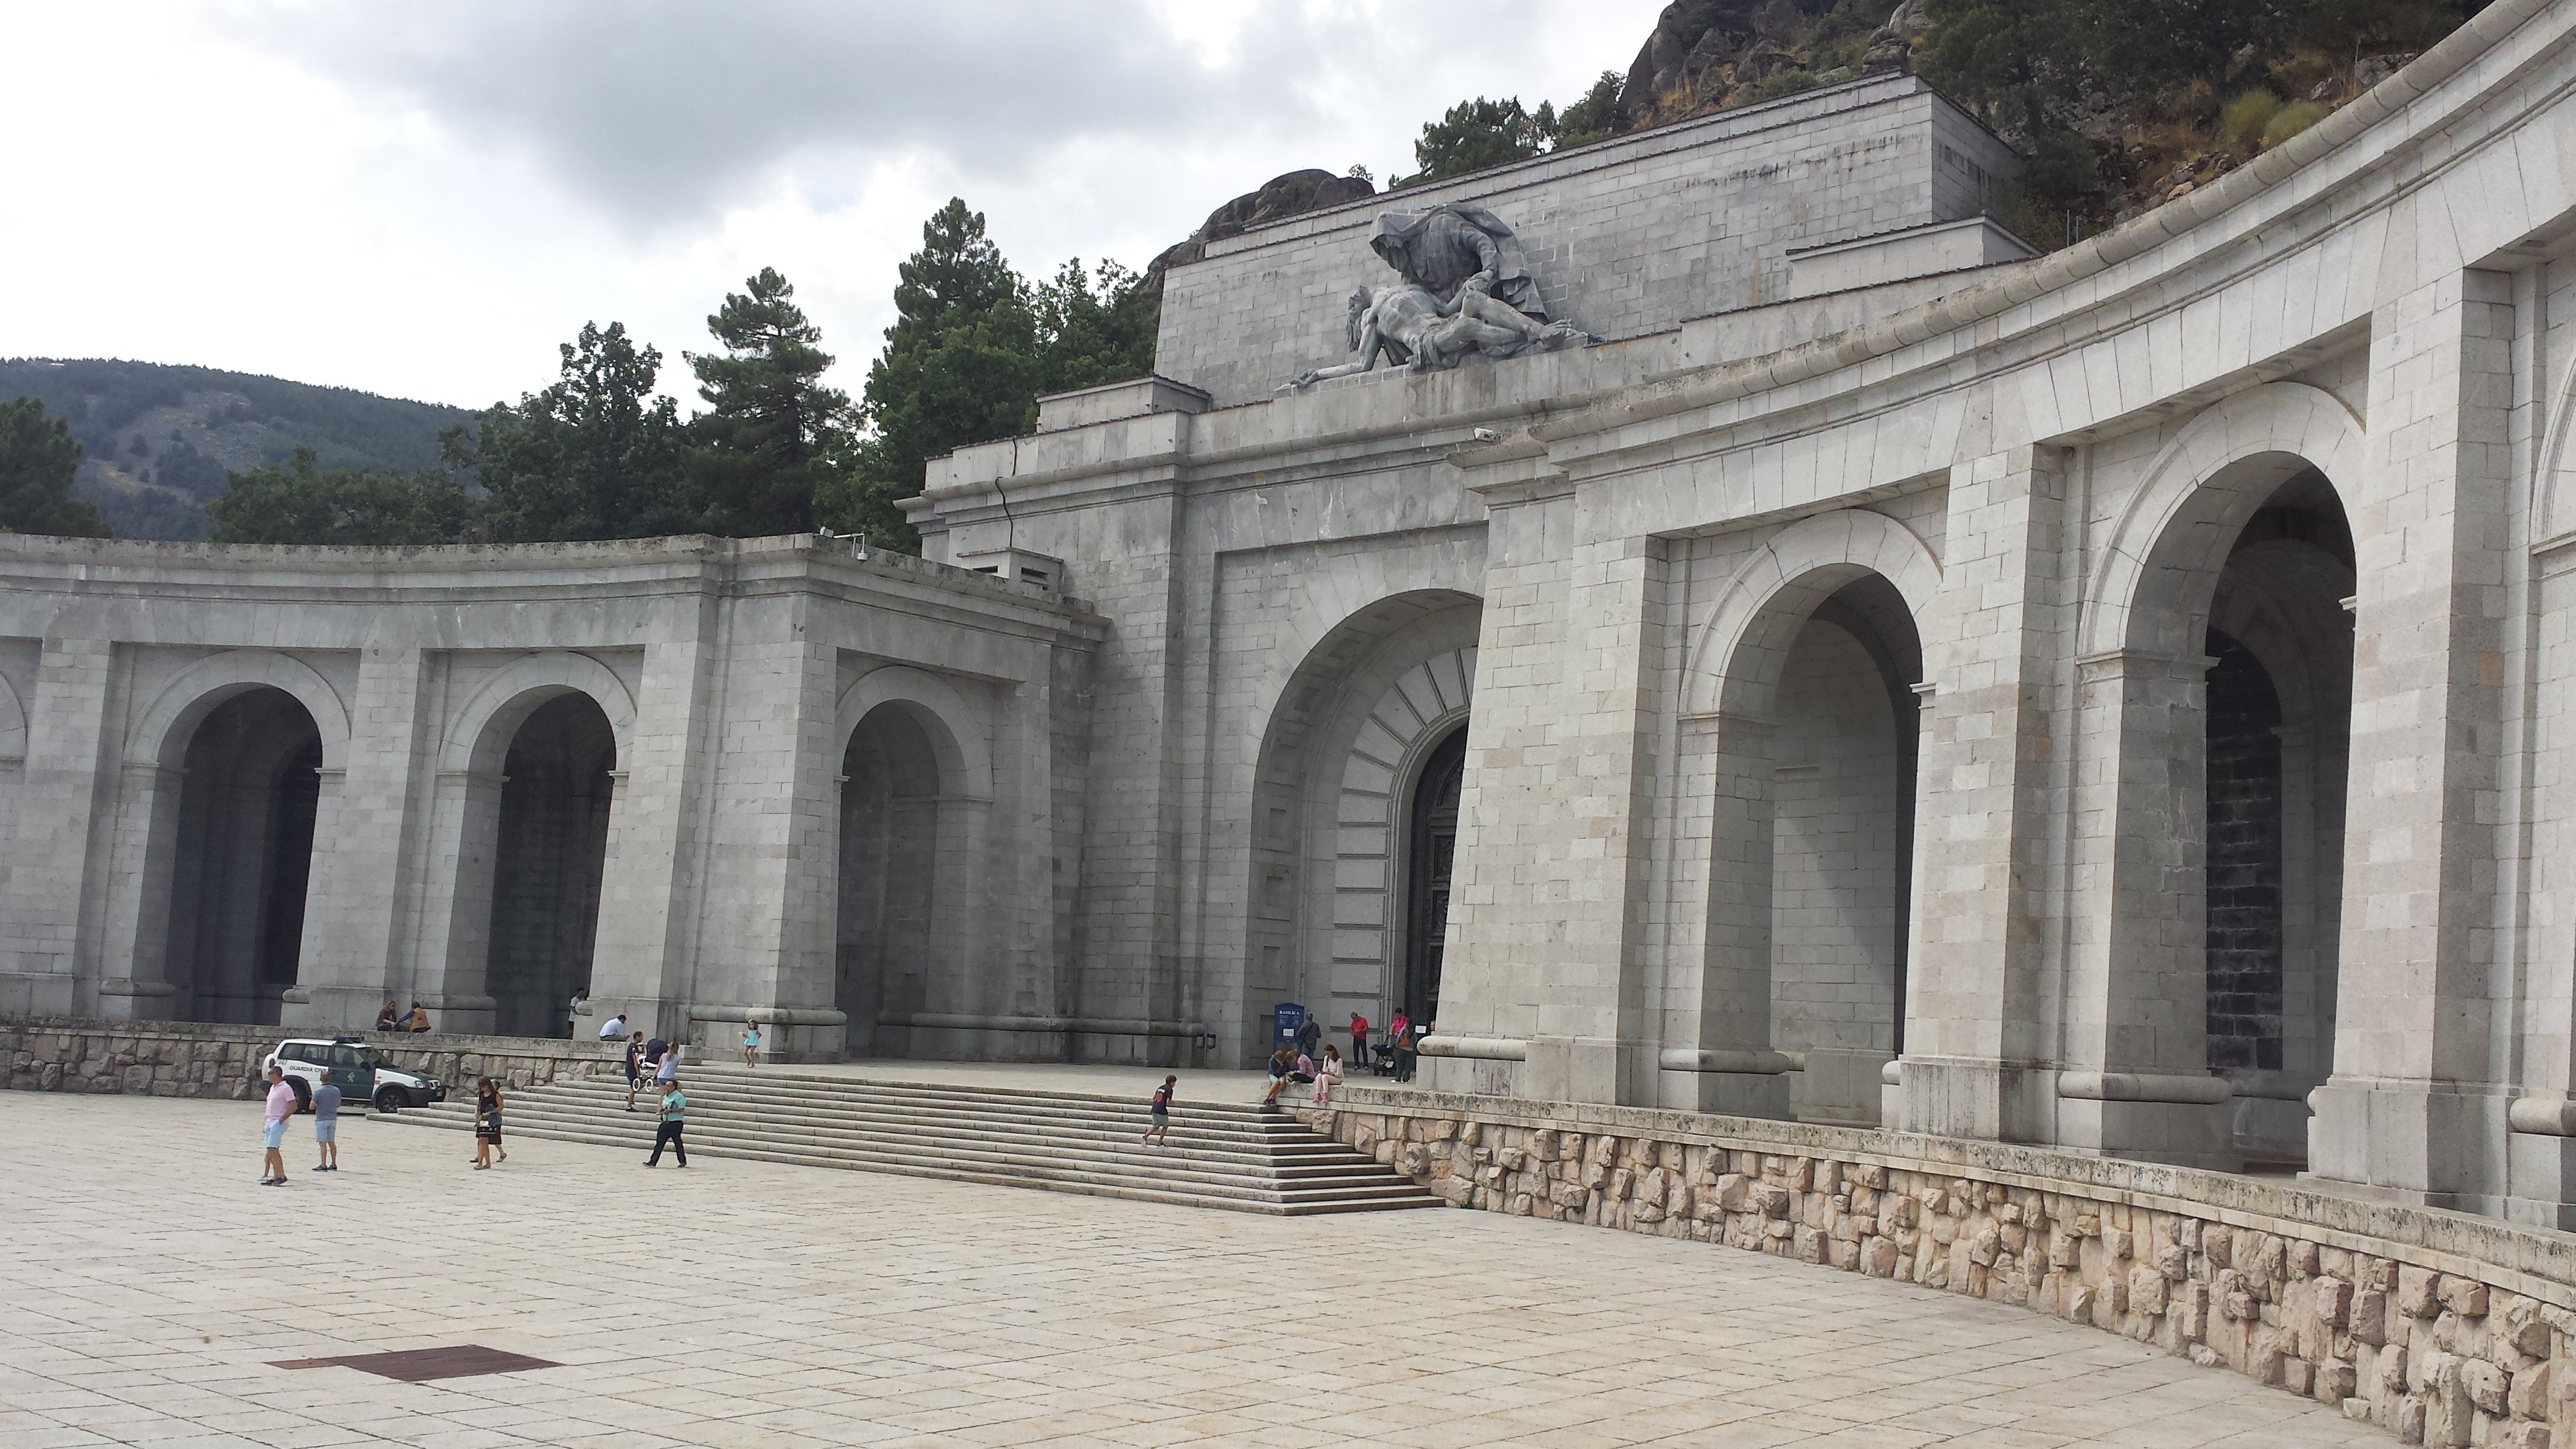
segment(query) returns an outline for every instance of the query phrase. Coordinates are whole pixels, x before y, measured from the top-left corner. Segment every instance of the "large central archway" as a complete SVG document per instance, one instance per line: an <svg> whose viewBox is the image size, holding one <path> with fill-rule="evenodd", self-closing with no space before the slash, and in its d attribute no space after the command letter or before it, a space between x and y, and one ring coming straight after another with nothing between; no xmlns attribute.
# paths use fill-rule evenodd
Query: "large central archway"
<svg viewBox="0 0 2576 1449"><path fill-rule="evenodd" d="M1376 600L1329 631L1287 679L1262 741L1253 788L1241 1056L1250 1062L1267 1050L1269 1010L1278 1002L1295 1001L1336 1032L1355 1013L1381 1029L1398 1008L1430 1021L1442 980L1449 868L1454 854L1481 606L1473 597L1443 590L1424 590Z"/></svg>

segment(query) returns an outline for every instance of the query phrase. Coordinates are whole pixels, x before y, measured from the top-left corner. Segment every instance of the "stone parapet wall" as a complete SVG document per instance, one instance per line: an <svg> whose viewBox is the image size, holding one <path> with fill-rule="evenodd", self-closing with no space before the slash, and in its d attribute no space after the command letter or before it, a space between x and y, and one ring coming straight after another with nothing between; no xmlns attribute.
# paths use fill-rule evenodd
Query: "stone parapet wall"
<svg viewBox="0 0 2576 1449"><path fill-rule="evenodd" d="M2576 1236L2260 1179L2001 1144L1644 1109L1555 1104L1362 1086L1345 1088L1334 1108L1299 1112L1312 1125L1462 1206L1729 1246L2009 1304L2101 1329L2319 1401L2415 1444L2555 1449L2576 1445Z"/></svg>
<svg viewBox="0 0 2576 1449"><path fill-rule="evenodd" d="M284 1039L311 1035L286 1028L202 1023L128 1022L54 1016L0 1018L0 1083L9 1089L231 1099L253 1096L256 1065ZM365 1036L365 1041L398 1066L438 1077L454 1092L477 1077L492 1074L514 1089L620 1070L621 1054L599 1043L512 1037L432 1033Z"/></svg>

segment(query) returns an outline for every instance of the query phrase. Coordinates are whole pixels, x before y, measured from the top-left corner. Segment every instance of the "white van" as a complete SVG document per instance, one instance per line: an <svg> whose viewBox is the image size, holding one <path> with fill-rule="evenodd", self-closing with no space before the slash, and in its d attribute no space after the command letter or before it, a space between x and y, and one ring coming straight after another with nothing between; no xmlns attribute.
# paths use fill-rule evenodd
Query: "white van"
<svg viewBox="0 0 2576 1449"><path fill-rule="evenodd" d="M287 1039L261 1062L262 1077L271 1064L281 1068L286 1076L303 1080L309 1087L326 1068L348 1103L371 1103L377 1112L389 1114L407 1107L421 1107L446 1100L447 1089L437 1078L396 1066L374 1050L362 1037L344 1036L329 1040Z"/></svg>

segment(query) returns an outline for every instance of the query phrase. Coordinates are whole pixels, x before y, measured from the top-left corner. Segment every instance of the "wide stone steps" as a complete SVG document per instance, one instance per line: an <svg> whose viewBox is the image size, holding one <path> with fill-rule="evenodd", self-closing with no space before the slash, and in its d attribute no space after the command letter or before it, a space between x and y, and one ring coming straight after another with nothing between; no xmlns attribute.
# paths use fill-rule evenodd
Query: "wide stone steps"
<svg viewBox="0 0 2576 1449"><path fill-rule="evenodd" d="M696 1066L683 1074L689 1096L687 1139L691 1155L774 1161L1287 1215L1437 1206L1438 1200L1368 1158L1308 1130L1282 1112L1264 1112L1253 1104L1180 1102L1174 1109L1168 1147L1143 1145L1144 1105L1127 1097L929 1083L879 1082L778 1068ZM590 1078L511 1093L506 1135L650 1150L658 1093L647 1087L629 1114L622 1082ZM471 1131L471 1093L438 1106L397 1114L395 1122Z"/></svg>

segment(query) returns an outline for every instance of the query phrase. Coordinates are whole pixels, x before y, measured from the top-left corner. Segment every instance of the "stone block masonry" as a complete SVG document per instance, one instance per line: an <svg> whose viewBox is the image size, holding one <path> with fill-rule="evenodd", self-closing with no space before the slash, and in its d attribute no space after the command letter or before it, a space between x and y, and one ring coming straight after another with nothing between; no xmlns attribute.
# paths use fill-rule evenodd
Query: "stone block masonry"
<svg viewBox="0 0 2576 1449"><path fill-rule="evenodd" d="M281 1027L167 1022L130 1022L64 1017L0 1018L0 1085L15 1090L247 1100L253 1096L257 1066L284 1038L310 1035ZM435 1076L455 1092L481 1075L493 1075L513 1090L621 1070L622 1058L613 1048L596 1042L434 1033L367 1037L365 1043L402 1068Z"/></svg>
<svg viewBox="0 0 2576 1449"><path fill-rule="evenodd" d="M2576 1238L2234 1176L1995 1144L1694 1114L1351 1087L1334 1109L1300 1111L1309 1124L1425 1185L1453 1206L1623 1230L1757 1252L2009 1305L2121 1335L2325 1404L2411 1444L2549 1449L2576 1433Z"/></svg>

